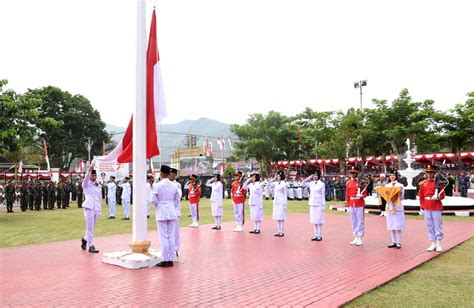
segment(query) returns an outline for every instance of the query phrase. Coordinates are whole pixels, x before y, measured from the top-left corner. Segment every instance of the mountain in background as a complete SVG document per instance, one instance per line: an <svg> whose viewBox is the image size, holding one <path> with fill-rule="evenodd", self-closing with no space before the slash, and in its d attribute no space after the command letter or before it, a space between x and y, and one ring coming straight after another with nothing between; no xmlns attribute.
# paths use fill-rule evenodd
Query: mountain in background
<svg viewBox="0 0 474 308"><path fill-rule="evenodd" d="M226 153L229 148L228 143L229 135L234 143L236 138L230 131L230 124L224 123L214 120L206 118L200 118L196 120L184 120L175 124L161 124L162 134L158 136L161 141L159 144L163 162L169 162L171 154L178 148L185 148L186 144L185 137L190 132L193 134L198 136L197 145L201 147L206 135L212 140L214 151L218 150L217 137L223 137L225 140ZM107 124L105 128L107 132L112 133L112 140L118 143L122 138L126 128Z"/></svg>

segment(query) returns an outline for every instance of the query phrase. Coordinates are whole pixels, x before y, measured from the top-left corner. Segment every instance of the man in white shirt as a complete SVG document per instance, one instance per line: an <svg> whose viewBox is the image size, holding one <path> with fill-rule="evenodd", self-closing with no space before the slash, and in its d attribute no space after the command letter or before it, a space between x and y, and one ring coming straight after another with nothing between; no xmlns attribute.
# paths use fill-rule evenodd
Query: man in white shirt
<svg viewBox="0 0 474 308"><path fill-rule="evenodd" d="M107 186L107 198L109 210L109 215L108 219L115 219L116 211L116 191L115 176L110 176Z"/></svg>
<svg viewBox="0 0 474 308"><path fill-rule="evenodd" d="M177 219L176 223L175 224L175 249L176 255L178 258L178 254L180 247L180 225L181 209L181 205L182 189L181 185L176 179L178 171L177 169L173 168L170 169L170 174L169 178L172 183L178 188L179 198L178 205L176 209Z"/></svg>
<svg viewBox="0 0 474 308"><path fill-rule="evenodd" d="M175 234L177 219L177 209L179 205L179 194L177 186L169 180L170 171L170 167L162 164L160 171L160 175L161 181L157 184L152 193L151 202L156 206L156 216L158 236L159 236L162 255L162 261L157 264L157 266L164 267L168 267L173 266L173 261L176 260L175 248Z"/></svg>
<svg viewBox="0 0 474 308"><path fill-rule="evenodd" d="M90 166L82 184L85 197L85 201L83 205L84 210L84 214L86 225L85 235L81 240L81 249L85 251L88 245L89 249L89 253L97 253L100 251L95 248L94 243L94 230L97 220L101 213L102 194L102 190L100 184L96 182L97 177L96 170L93 170L93 164Z"/></svg>
<svg viewBox="0 0 474 308"><path fill-rule="evenodd" d="M129 182L129 177L125 177L123 181L118 185L122 188L122 192L121 196L124 214L124 218L121 220L129 220L130 218L130 205L131 191L131 187Z"/></svg>

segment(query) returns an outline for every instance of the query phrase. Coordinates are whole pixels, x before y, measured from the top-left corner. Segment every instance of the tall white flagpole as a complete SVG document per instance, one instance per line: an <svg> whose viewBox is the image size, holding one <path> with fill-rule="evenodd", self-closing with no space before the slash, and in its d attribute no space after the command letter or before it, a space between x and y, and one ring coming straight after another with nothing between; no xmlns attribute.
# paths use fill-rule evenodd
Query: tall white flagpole
<svg viewBox="0 0 474 308"><path fill-rule="evenodd" d="M137 43L136 66L136 104L133 119L133 213L132 242L128 243L132 251L122 251L103 254L103 262L131 269L144 268L148 268L155 265L161 261L159 252L153 249L148 250L151 244L147 239L146 194L146 176L147 172L146 157L146 11L145 0L137 0Z"/></svg>
<svg viewBox="0 0 474 308"><path fill-rule="evenodd" d="M133 122L133 230L132 239L134 242L139 241L143 241L147 239L146 194L146 123L146 9L145 0L137 0L137 31L136 76L136 103Z"/></svg>

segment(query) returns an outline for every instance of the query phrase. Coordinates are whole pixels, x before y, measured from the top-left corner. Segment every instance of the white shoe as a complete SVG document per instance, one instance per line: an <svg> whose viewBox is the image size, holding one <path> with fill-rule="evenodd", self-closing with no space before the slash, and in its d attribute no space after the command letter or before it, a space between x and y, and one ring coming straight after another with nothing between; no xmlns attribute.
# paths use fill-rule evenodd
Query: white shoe
<svg viewBox="0 0 474 308"><path fill-rule="evenodd" d="M349 243L351 245L355 245L357 243L358 239L359 238L355 237L354 240Z"/></svg>
<svg viewBox="0 0 474 308"><path fill-rule="evenodd" d="M188 226L190 227L194 227L195 228L199 226L199 224L195 222L194 222Z"/></svg>
<svg viewBox="0 0 474 308"><path fill-rule="evenodd" d="M237 232L243 232L243 227L240 225L239 224Z"/></svg>
<svg viewBox="0 0 474 308"><path fill-rule="evenodd" d="M243 230L241 226L239 225L238 225L231 231L236 232L242 232Z"/></svg>
<svg viewBox="0 0 474 308"><path fill-rule="evenodd" d="M431 242L431 247L430 245L427 249L428 252L430 252L434 251L437 247L436 242Z"/></svg>
<svg viewBox="0 0 474 308"><path fill-rule="evenodd" d="M361 246L362 244L362 237L358 237L356 242L355 245L357 246Z"/></svg>
<svg viewBox="0 0 474 308"><path fill-rule="evenodd" d="M384 212L382 210L379 216L381 217L384 216Z"/></svg>
<svg viewBox="0 0 474 308"><path fill-rule="evenodd" d="M436 243L436 252L442 252L443 248L442 250L441 241L442 240L437 240Z"/></svg>

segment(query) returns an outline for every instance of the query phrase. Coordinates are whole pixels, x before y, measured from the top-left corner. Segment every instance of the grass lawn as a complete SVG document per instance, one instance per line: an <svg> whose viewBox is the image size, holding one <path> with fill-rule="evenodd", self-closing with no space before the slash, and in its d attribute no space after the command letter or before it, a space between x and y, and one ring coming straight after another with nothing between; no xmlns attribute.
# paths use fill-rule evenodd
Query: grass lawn
<svg viewBox="0 0 474 308"><path fill-rule="evenodd" d="M474 238L472 238L453 249L399 277L385 285L380 287L365 294L344 306L345 307L474 307Z"/></svg>
<svg viewBox="0 0 474 308"><path fill-rule="evenodd" d="M385 285L367 293L345 306L349 307L443 307L472 307L474 302L474 238L403 275ZM52 211L29 211L23 214L16 208L14 214L0 213L0 248L61 241L77 239L83 236L84 228L83 210L78 208L75 202L71 202L71 208L65 210L59 209ZM122 221L123 214L121 206L117 206L117 220L107 220L108 209L104 202L101 220L96 226L95 235L100 236L131 233L132 221ZM210 203L209 199L203 199L200 205L200 224L214 223L210 212ZM288 213L308 213L307 201L288 201ZM183 201L183 215L181 219L181 226L186 226L191 223L187 201ZM225 198L224 203L224 221L233 220L231 201ZM474 217L465 217L443 216L444 221L459 221L474 222ZM264 201L264 215L271 215L272 207L272 201ZM148 222L148 230L155 230L154 209ZM325 211L329 215L347 215L346 213L335 211ZM407 215L407 219L422 219L422 217ZM247 209L246 214L247 220L249 215Z"/></svg>

